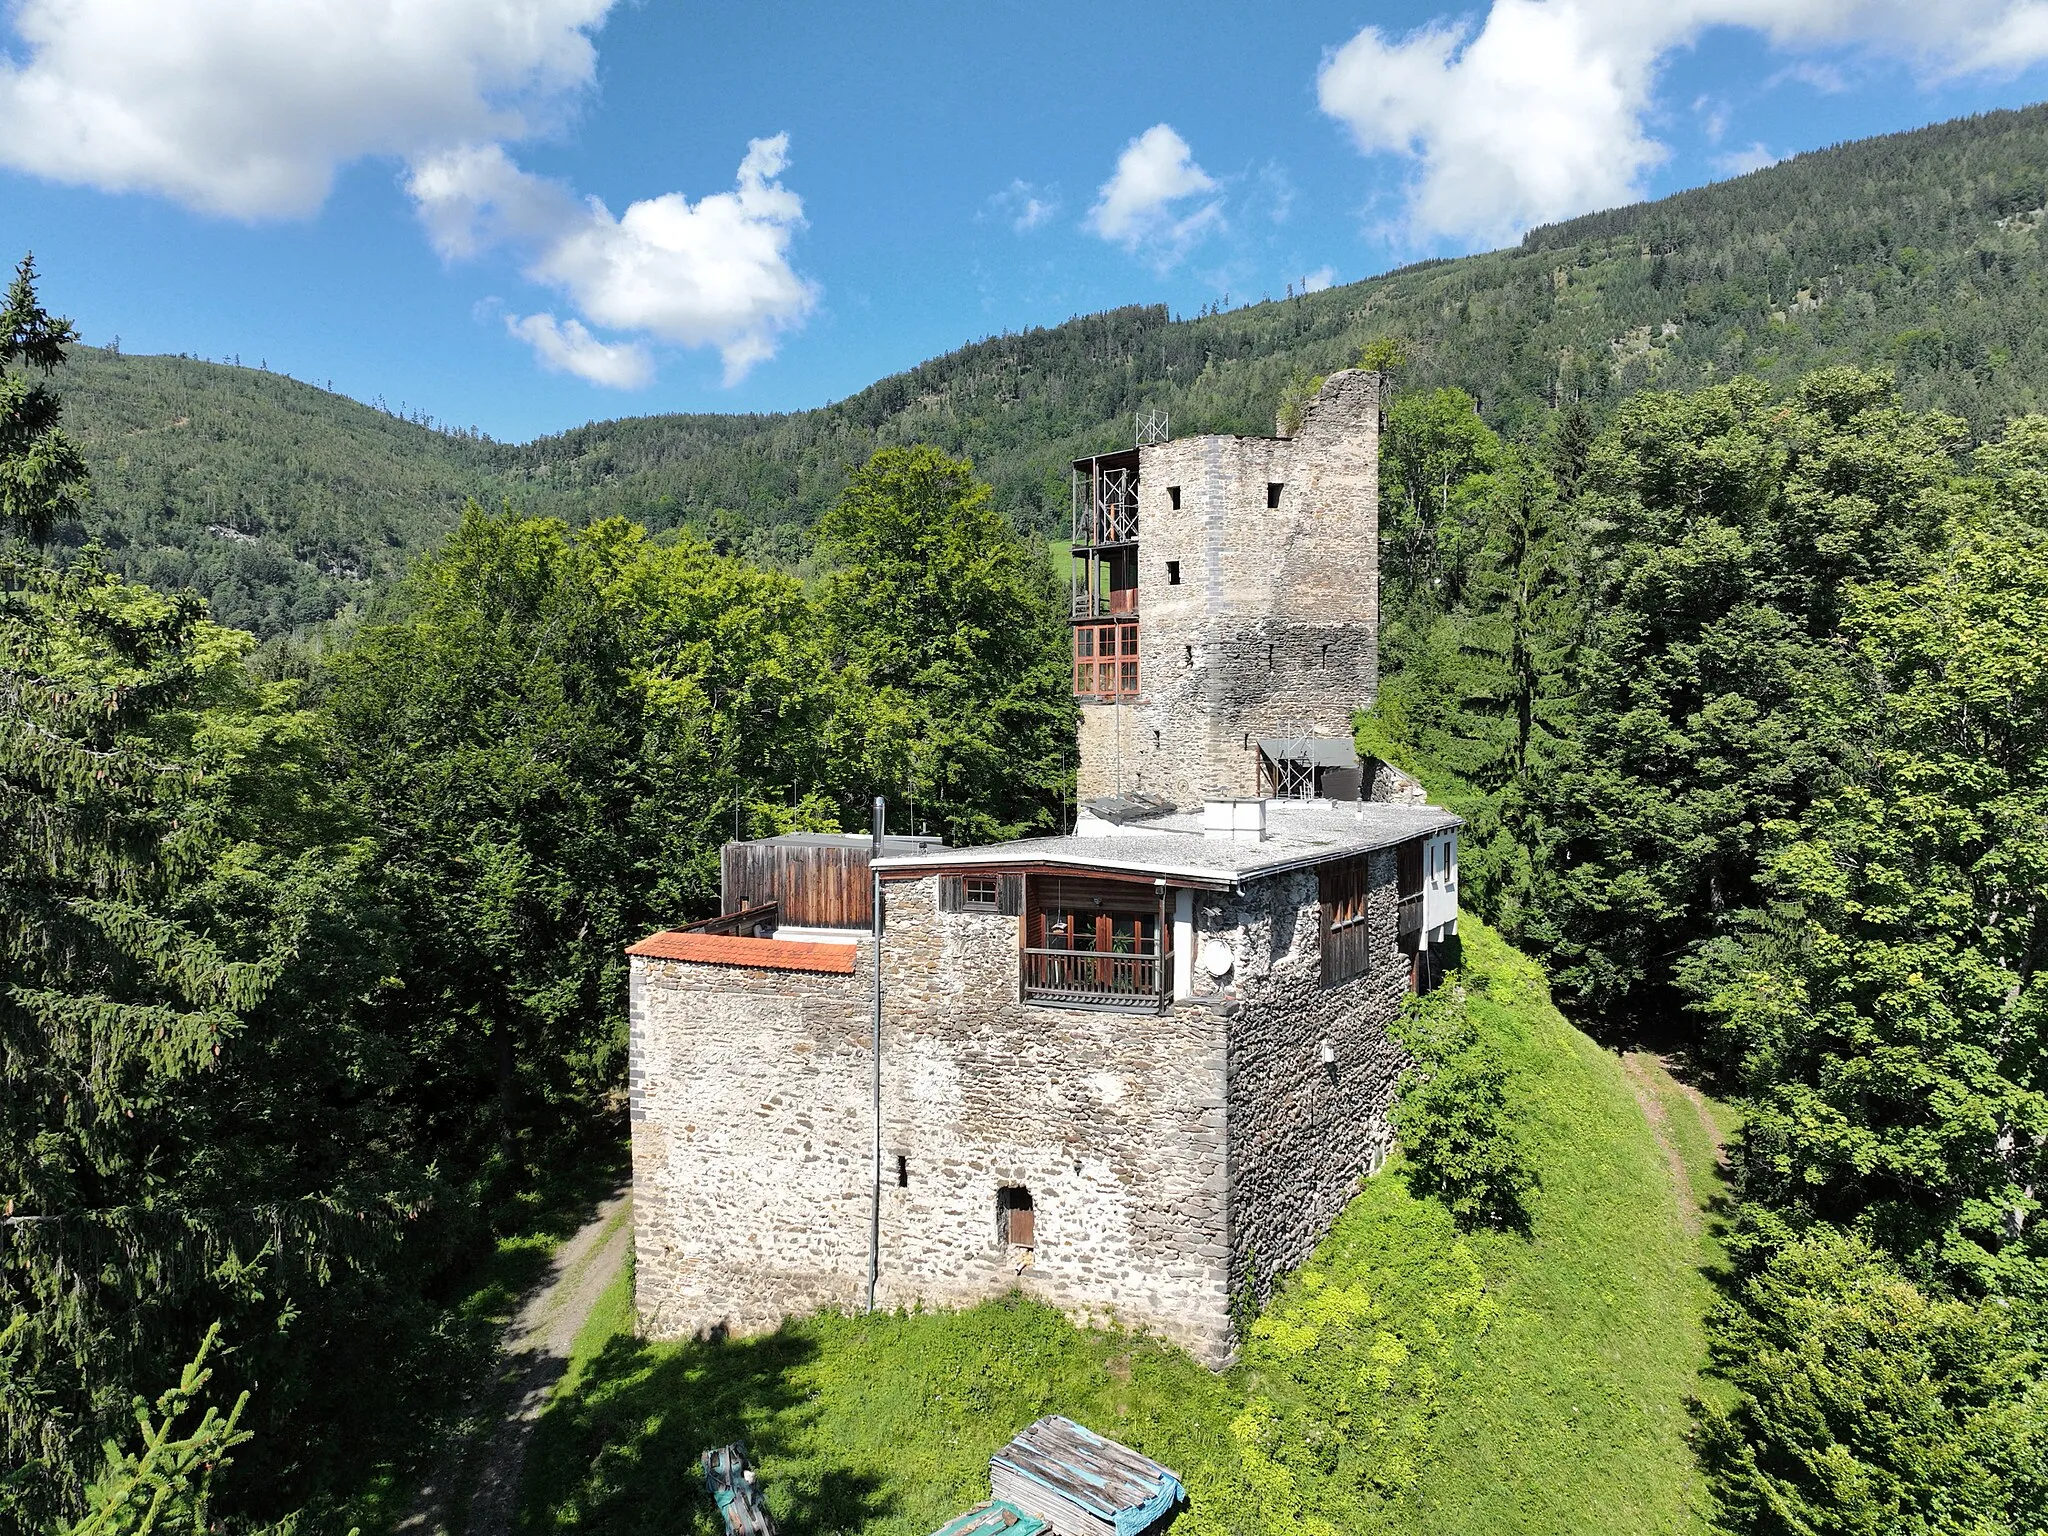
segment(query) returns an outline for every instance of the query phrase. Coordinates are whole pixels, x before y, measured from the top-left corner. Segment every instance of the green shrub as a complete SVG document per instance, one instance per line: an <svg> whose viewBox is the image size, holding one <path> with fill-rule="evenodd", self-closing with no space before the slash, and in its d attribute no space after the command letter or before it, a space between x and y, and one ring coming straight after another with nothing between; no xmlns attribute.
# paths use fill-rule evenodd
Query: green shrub
<svg viewBox="0 0 2048 1536"><path fill-rule="evenodd" d="M1393 1123L1403 1147L1405 1172L1412 1190L1441 1199L1462 1229L1488 1225L1528 1229L1527 1198L1538 1184L1516 1126L1507 1068L1495 1048L1479 1040L1466 1011L1464 990L1456 972L1437 989L1411 1001L1394 1033L1416 1060L1402 1076Z"/></svg>

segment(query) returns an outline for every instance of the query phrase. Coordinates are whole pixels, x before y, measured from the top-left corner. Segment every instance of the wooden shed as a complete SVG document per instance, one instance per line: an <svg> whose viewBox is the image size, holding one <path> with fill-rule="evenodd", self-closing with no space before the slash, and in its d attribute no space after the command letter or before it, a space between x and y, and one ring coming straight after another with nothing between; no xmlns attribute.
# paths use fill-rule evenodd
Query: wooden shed
<svg viewBox="0 0 2048 1536"><path fill-rule="evenodd" d="M786 927L866 931L871 925L871 838L864 835L808 833L724 844L721 856L721 913L730 915L774 903L779 905L778 924ZM941 850L944 842L934 837L887 836L881 845L884 856L916 855Z"/></svg>

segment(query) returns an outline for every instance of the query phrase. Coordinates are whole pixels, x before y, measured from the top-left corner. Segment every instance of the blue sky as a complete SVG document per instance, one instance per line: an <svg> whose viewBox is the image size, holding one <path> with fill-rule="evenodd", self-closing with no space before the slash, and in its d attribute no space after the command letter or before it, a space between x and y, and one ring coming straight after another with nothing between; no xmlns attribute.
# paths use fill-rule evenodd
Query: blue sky
<svg viewBox="0 0 2048 1536"><path fill-rule="evenodd" d="M1124 303L1163 302L1180 312L1366 276L1412 258L1488 247L1539 221L1695 184L1802 149L2048 96L2048 4L2040 0L1665 0L1495 0L1460 12L1420 3L1221 8L1052 4L685 7L627 0L14 0L0 75L0 250L35 249L49 302L75 317L89 340L255 363L514 439L603 417L673 410L777 410L815 405L973 338Z"/></svg>

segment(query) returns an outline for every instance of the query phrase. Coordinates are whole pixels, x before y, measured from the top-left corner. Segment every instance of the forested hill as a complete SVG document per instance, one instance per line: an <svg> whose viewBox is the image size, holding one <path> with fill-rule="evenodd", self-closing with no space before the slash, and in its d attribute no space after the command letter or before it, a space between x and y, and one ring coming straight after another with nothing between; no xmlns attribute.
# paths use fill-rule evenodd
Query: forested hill
<svg viewBox="0 0 2048 1536"><path fill-rule="evenodd" d="M788 562L852 465L882 444L923 440L972 457L1018 523L1052 530L1065 516L1065 462L1077 453L1127 442L1137 408L1166 405L1176 431L1267 431L1289 375L1341 367L1371 338L1400 336L1413 356L1405 384L1463 386L1497 428L1517 436L1566 397L1604 407L1646 386L1688 388L1747 371L1785 382L1826 361L1894 366L1908 406L1941 405L1983 426L2048 402L2048 319L2042 225L2048 201L2048 106L1986 115L1813 153L1728 182L1535 230L1513 249L1410 267L1357 284L1177 322L1161 307L1131 307L967 346L821 409L776 416L672 415L598 423L523 445L494 445L417 425L275 375L175 358L114 357L81 349L65 383L68 414L94 468L99 512L124 568L153 580L198 585L224 620L270 633L326 617L444 531L469 493L578 519L619 511L659 528L686 524L762 558Z"/></svg>

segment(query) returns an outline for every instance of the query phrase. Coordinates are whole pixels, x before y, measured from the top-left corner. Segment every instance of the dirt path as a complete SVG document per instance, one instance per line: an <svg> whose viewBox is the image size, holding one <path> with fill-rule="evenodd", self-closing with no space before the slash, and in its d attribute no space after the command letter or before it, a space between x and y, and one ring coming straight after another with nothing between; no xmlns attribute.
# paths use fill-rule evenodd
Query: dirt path
<svg viewBox="0 0 2048 1536"><path fill-rule="evenodd" d="M456 1446L421 1491L412 1509L395 1529L395 1536L447 1536L458 1485L472 1466L465 1536L510 1536L525 1457L537 1421L555 1384L566 1370L574 1341L597 1302L625 1264L632 1244L630 1193L622 1190L606 1201L591 1220L560 1247L545 1279L528 1294L500 1344L500 1367L486 1391L495 1403L495 1421L473 1463L466 1446Z"/></svg>
<svg viewBox="0 0 2048 1536"><path fill-rule="evenodd" d="M1669 1170L1680 1223L1689 1236L1699 1237L1703 1229L1704 1204L1670 1125L1666 1089L1675 1089L1686 1099L1714 1149L1717 1161L1726 1162L1719 1129L1702 1095L1673 1076L1663 1058L1647 1051L1624 1051L1621 1060L1626 1078Z"/></svg>

